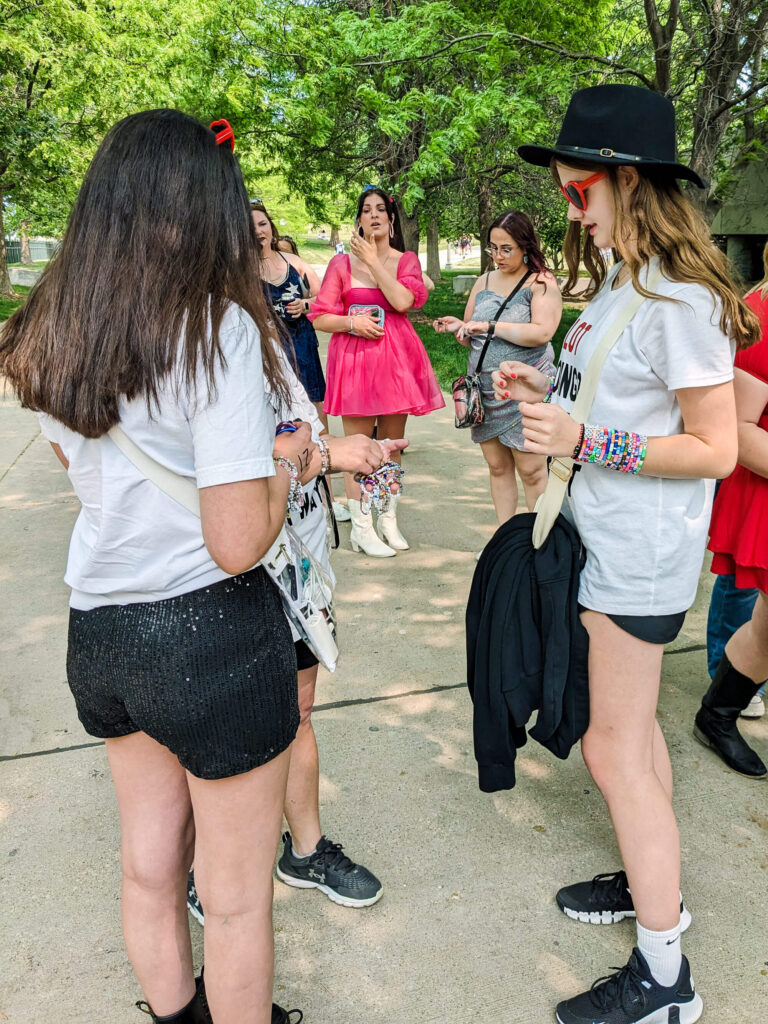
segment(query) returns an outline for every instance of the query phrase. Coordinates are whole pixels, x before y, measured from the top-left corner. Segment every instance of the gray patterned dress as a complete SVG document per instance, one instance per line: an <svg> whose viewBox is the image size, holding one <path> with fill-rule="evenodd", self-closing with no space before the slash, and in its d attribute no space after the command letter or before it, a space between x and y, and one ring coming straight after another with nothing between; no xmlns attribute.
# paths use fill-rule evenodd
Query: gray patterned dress
<svg viewBox="0 0 768 1024"><path fill-rule="evenodd" d="M533 348L522 346L494 337L489 344L483 363L481 381L485 418L483 423L471 428L471 438L477 444L496 437L510 449L524 450L521 419L517 401L497 401L494 397L491 372L498 369L502 361L513 360L531 364L543 373L552 374L554 366L554 353L551 343ZM531 323L532 287L523 287L504 310L497 322L510 323ZM487 273L484 287L476 296L473 319L480 321L496 320L496 313L506 296L489 289ZM475 373L486 335L472 336L468 364L468 373Z"/></svg>

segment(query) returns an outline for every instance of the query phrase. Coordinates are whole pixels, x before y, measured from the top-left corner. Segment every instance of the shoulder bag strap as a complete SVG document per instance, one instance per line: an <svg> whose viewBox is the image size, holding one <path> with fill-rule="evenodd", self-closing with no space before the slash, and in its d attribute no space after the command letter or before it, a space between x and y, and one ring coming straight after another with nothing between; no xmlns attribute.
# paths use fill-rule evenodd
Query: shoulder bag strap
<svg viewBox="0 0 768 1024"><path fill-rule="evenodd" d="M492 319L498 320L506 307L523 286L534 271L528 270L509 295L502 302L495 313ZM491 340L494 335L489 331L486 338L475 372L481 373L482 364Z"/></svg>
<svg viewBox="0 0 768 1024"><path fill-rule="evenodd" d="M156 485L159 489L196 516L200 518L200 507L199 492L195 481L187 477L183 477L164 466L141 449L123 430L120 426L116 425L107 432L112 441L141 474ZM259 564L269 561L276 561L283 538L282 530Z"/></svg>
<svg viewBox="0 0 768 1024"><path fill-rule="evenodd" d="M577 422L585 422L592 408L601 371L607 356L647 298L633 290L632 295L618 313L617 317L606 330L592 355L585 371L571 415ZM573 471L574 461L571 457L559 457L551 459L547 487L536 503L536 517L532 535L534 548L540 548L549 534L560 512ZM661 279L661 272L657 269L648 276L646 287L648 291L653 291Z"/></svg>

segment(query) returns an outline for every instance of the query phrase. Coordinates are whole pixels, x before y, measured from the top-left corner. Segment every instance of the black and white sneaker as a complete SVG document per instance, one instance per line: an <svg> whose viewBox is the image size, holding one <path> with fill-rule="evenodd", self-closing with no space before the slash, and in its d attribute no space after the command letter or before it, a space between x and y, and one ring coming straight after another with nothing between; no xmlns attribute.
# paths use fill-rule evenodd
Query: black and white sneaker
<svg viewBox="0 0 768 1024"><path fill-rule="evenodd" d="M556 1013L558 1024L693 1024L701 1017L703 1010L702 999L695 991L688 961L684 955L677 981L670 987L661 986L654 978L642 954L635 948L626 966L613 975L597 980L589 990L559 1004Z"/></svg>
<svg viewBox="0 0 768 1024"><path fill-rule="evenodd" d="M625 872L622 870L614 873L598 874L590 881L575 883L560 889L556 895L557 904L566 915L583 923L600 924L611 924L636 915ZM692 922L691 914L681 900L680 909L681 931L685 932Z"/></svg>
<svg viewBox="0 0 768 1024"><path fill-rule="evenodd" d="M204 926L204 915L202 905L196 890L194 876L194 870L189 871L187 883L187 907L190 914L197 920L199 924Z"/></svg>
<svg viewBox="0 0 768 1024"><path fill-rule="evenodd" d="M296 858L293 852L290 832L283 833L284 848L276 869L277 877L287 884L299 888L318 888L334 902L343 906L356 908L369 906L376 903L382 896L383 890L381 883L368 869L355 863L345 855L341 844L332 843L323 835L314 853L307 858Z"/></svg>

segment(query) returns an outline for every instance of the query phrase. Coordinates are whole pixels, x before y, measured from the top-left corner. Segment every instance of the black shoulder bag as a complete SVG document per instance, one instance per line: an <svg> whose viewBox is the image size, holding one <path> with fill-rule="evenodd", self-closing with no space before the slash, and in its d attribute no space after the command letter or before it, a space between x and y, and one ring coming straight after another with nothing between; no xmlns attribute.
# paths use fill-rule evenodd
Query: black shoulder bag
<svg viewBox="0 0 768 1024"><path fill-rule="evenodd" d="M491 321L475 372L462 374L451 383L455 410L455 427L464 428L481 424L484 420L485 412L483 405L480 378L483 362L497 322L506 307L523 286L533 272L529 269L509 295L503 300Z"/></svg>

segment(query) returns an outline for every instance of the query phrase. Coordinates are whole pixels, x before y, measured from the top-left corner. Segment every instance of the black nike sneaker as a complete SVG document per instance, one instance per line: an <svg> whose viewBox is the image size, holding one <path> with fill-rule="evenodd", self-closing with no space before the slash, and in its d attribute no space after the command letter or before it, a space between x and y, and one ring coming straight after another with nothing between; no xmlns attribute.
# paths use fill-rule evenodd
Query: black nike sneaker
<svg viewBox="0 0 768 1024"><path fill-rule="evenodd" d="M557 904L566 915L583 923L600 924L611 924L636 915L625 872L622 870L614 873L597 874L591 881L575 883L560 889L556 895ZM685 932L692 922L692 916L681 900L680 909L681 931Z"/></svg>
<svg viewBox="0 0 768 1024"><path fill-rule="evenodd" d="M368 869L355 863L345 855L341 844L332 843L323 835L314 853L307 858L296 858L293 852L290 832L283 833L284 848L276 869L277 876L288 885L300 888L318 888L334 902L343 906L356 908L369 906L376 903L382 896L383 890L381 883Z"/></svg>
<svg viewBox="0 0 768 1024"><path fill-rule="evenodd" d="M201 902L197 893L194 877L194 871L190 870L188 875L187 888L187 907L190 914L197 920L199 924L204 926L204 914Z"/></svg>
<svg viewBox="0 0 768 1024"><path fill-rule="evenodd" d="M556 1017L558 1024L693 1024L701 1017L703 1010L702 998L695 991L688 962L684 955L677 981L670 987L661 986L653 977L642 954L635 948L626 966L613 975L597 980L588 991L562 1002L557 1006Z"/></svg>

